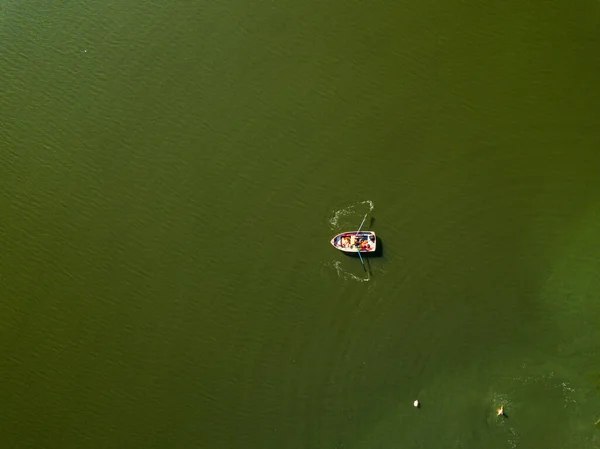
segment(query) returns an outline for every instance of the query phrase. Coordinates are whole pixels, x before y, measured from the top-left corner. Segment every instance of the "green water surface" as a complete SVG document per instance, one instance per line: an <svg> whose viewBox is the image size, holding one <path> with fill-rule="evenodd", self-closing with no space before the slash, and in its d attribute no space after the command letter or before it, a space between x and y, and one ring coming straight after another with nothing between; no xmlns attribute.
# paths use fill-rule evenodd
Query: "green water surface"
<svg viewBox="0 0 600 449"><path fill-rule="evenodd" d="M0 420L0 446L7 448L198 448L217 449L600 448L600 388L600 4L596 1L503 2L184 2L54 2L1 0L0 5ZM381 252L365 263L334 250L327 242L338 232L354 229L369 210L368 228L378 233ZM508 416L495 416L502 403Z"/></svg>

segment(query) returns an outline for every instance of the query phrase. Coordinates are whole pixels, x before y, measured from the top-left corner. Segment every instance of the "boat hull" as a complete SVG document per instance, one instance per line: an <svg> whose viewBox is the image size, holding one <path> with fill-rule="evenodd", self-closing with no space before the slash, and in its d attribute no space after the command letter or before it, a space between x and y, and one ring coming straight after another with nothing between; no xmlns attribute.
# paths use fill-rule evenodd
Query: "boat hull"
<svg viewBox="0 0 600 449"><path fill-rule="evenodd" d="M331 240L331 244L337 249L343 252L352 253L372 253L376 251L377 243L376 234L371 231L362 231L358 232L354 231L352 232L344 232L337 235Z"/></svg>

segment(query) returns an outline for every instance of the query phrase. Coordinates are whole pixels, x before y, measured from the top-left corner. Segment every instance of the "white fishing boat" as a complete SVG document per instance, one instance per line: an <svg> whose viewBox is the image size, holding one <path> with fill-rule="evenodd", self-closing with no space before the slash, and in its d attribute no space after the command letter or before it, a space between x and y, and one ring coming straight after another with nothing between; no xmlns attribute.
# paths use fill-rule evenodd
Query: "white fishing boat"
<svg viewBox="0 0 600 449"><path fill-rule="evenodd" d="M359 257L364 270L367 271L364 261L360 253L372 253L376 251L376 234L372 231L361 231L367 217L368 213L366 213L357 231L346 232L338 234L331 240L331 244L338 250L349 253L357 253Z"/></svg>
<svg viewBox="0 0 600 449"><path fill-rule="evenodd" d="M331 244L337 249L344 252L353 253L371 253L376 251L376 247L377 241L375 232L371 231L354 231L350 232L346 232L338 234L331 240Z"/></svg>

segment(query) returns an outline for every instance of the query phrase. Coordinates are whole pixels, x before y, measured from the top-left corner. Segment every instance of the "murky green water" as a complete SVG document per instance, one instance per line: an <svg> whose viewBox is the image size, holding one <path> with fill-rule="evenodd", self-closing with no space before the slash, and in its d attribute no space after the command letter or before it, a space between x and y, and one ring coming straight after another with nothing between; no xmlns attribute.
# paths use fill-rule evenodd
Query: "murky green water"
<svg viewBox="0 0 600 449"><path fill-rule="evenodd" d="M600 147L600 5L597 1L533 3L345 2L188 3L3 1L0 6L1 74L0 125L0 431L3 447L16 448L532 448L600 448L600 431L593 426L600 416ZM383 253L367 260L368 275L359 261L334 250L327 241L338 232L355 228L370 209L368 227L378 233ZM498 418L494 411L503 403L508 417Z"/></svg>

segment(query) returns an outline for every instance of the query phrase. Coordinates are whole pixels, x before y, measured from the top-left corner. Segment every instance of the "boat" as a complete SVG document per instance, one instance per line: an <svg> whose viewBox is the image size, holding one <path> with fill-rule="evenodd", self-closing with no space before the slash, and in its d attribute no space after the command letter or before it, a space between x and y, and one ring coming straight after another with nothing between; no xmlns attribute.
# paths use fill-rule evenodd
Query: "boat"
<svg viewBox="0 0 600 449"><path fill-rule="evenodd" d="M331 244L337 249L344 252L351 253L372 253L376 251L377 240L375 232L371 231L353 231L351 232L344 232L337 235L331 240Z"/></svg>

